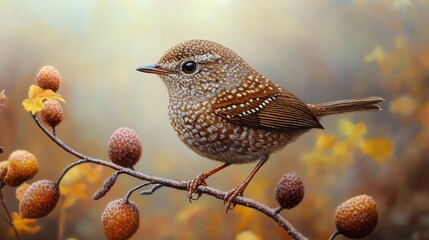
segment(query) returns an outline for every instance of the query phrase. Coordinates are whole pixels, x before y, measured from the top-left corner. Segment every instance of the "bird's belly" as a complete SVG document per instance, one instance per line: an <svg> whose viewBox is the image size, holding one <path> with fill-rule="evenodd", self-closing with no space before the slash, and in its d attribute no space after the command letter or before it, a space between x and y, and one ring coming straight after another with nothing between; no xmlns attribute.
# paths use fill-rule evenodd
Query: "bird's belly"
<svg viewBox="0 0 429 240"><path fill-rule="evenodd" d="M203 113L190 116L184 116L181 118L171 118L171 123L180 139L189 147L194 151L203 156L213 160L234 164L239 163L247 163L255 161L259 159L264 155L269 154L280 149L296 137L301 134L297 132L276 131L267 129L263 129L248 127L231 123L219 116L212 113Z"/></svg>

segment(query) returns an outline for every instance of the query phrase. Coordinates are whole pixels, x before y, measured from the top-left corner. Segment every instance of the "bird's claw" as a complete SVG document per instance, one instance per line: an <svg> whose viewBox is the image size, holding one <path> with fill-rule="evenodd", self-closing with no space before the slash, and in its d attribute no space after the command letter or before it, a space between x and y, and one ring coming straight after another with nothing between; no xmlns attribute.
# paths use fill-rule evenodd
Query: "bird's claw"
<svg viewBox="0 0 429 240"><path fill-rule="evenodd" d="M188 197L190 202L192 202L192 200L196 200L200 198L202 195L202 193L201 192L197 192L198 187L202 185L205 186L207 186L205 180L207 177L208 176L204 173L198 175L189 182L188 187Z"/></svg>
<svg viewBox="0 0 429 240"><path fill-rule="evenodd" d="M229 191L227 195L225 196L224 200L224 204L226 204L226 214L228 211L229 210L234 208L236 204L234 203L233 202L235 198L239 196L242 198L245 187L241 186L239 186Z"/></svg>

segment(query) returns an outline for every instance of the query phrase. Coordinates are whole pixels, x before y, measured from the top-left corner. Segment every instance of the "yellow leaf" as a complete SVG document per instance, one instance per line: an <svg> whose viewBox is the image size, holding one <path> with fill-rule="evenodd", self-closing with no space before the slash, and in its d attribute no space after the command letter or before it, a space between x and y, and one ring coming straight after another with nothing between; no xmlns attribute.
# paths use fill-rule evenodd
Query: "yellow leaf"
<svg viewBox="0 0 429 240"><path fill-rule="evenodd" d="M73 206L76 201L79 200L84 200L88 198L88 197L85 191L86 191L86 184L82 183L76 183L70 186L66 186L62 184L60 186L60 190L61 194L65 196L65 200L63 206L65 208L67 208Z"/></svg>
<svg viewBox="0 0 429 240"><path fill-rule="evenodd" d="M33 99L38 97L44 90L43 89L36 85L31 85L28 92L29 99Z"/></svg>
<svg viewBox="0 0 429 240"><path fill-rule="evenodd" d="M25 99L22 103L23 105L25 110L29 112L33 115L37 112L41 111L44 107L44 105L43 100L39 99Z"/></svg>
<svg viewBox="0 0 429 240"><path fill-rule="evenodd" d="M191 205L193 206L188 206L182 209L176 217L179 222L183 222L184 223L188 222L193 218L198 217L196 216L201 216L207 210L201 205Z"/></svg>
<svg viewBox="0 0 429 240"><path fill-rule="evenodd" d="M18 213L14 212L12 214L12 220L14 225L18 232L26 232L32 234L34 234L41 230L41 226L37 225L30 226L30 224L34 224L36 223L36 219L31 219L21 218L21 217Z"/></svg>
<svg viewBox="0 0 429 240"><path fill-rule="evenodd" d="M262 240L262 238L258 236L251 231L247 230L249 231L244 231L240 233L236 236L235 240Z"/></svg>
<svg viewBox="0 0 429 240"><path fill-rule="evenodd" d="M365 55L365 61L369 63L373 62L375 61L380 63L383 62L386 57L386 54L384 50L381 46L376 46L371 52Z"/></svg>
<svg viewBox="0 0 429 240"><path fill-rule="evenodd" d="M393 99L389 105L389 110L391 113L400 115L405 117L410 115L414 113L414 112L417 108L417 103L415 99L408 95L403 96Z"/></svg>
<svg viewBox="0 0 429 240"><path fill-rule="evenodd" d="M319 135L318 137L315 145L317 149L328 149L333 147L336 143L336 138L334 135L322 134L323 135Z"/></svg>
<svg viewBox="0 0 429 240"><path fill-rule="evenodd" d="M57 100L62 102L66 102L65 101L58 93L56 93L49 89L45 90L37 96L39 97L37 98L42 98L44 100Z"/></svg>
<svg viewBox="0 0 429 240"><path fill-rule="evenodd" d="M339 128L341 133L346 136L352 140L356 140L362 137L366 134L367 130L365 123L361 122L356 124L354 124L350 121L346 119L341 119L339 123Z"/></svg>
<svg viewBox="0 0 429 240"><path fill-rule="evenodd" d="M93 167L89 165L85 164L87 165L81 165L80 169L82 173L82 177L83 175L90 183L94 183L98 181L101 178L102 174L103 166L99 165Z"/></svg>
<svg viewBox="0 0 429 240"><path fill-rule="evenodd" d="M392 149L392 144L390 140L385 138L373 138L363 141L360 146L360 147L363 153L369 156L376 162L380 164L386 163L385 162L391 153Z"/></svg>
<svg viewBox="0 0 429 240"><path fill-rule="evenodd" d="M24 183L22 184L18 187L17 188L15 192L15 195L18 201L22 201L20 200L22 199L24 195L26 190L27 190L30 185L28 183Z"/></svg>
<svg viewBox="0 0 429 240"><path fill-rule="evenodd" d="M24 100L22 103L24 107L25 110L30 112L34 115L37 112L41 111L44 107L43 101L48 100L57 100L62 102L66 102L65 101L61 96L60 94L56 93L49 89L45 90L36 85L31 85L29 89L28 94L29 98Z"/></svg>
<svg viewBox="0 0 429 240"><path fill-rule="evenodd" d="M335 145L334 150L333 148L333 153L336 159L338 159L341 161L348 161L352 159L352 156L350 147L347 141L342 141Z"/></svg>

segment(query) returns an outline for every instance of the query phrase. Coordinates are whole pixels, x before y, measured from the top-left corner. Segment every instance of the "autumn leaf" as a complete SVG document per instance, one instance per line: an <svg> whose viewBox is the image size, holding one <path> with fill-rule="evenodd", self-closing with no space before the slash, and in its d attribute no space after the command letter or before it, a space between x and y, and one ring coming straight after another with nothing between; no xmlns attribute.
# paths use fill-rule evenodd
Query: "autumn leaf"
<svg viewBox="0 0 429 240"><path fill-rule="evenodd" d="M341 119L339 123L339 128L341 133L346 136L349 140L354 141L358 140L364 136L366 134L367 130L365 123L361 122L354 124L349 120L345 119Z"/></svg>
<svg viewBox="0 0 429 240"><path fill-rule="evenodd" d="M403 96L393 99L389 105L389 110L391 113L400 115L405 117L410 115L414 113L417 108L418 104L414 98L408 95L404 95L405 96Z"/></svg>
<svg viewBox="0 0 429 240"><path fill-rule="evenodd" d="M337 139L336 141L336 136L332 135L324 134L322 134L318 136L315 146L318 149L328 149L333 147L334 146L335 146Z"/></svg>
<svg viewBox="0 0 429 240"><path fill-rule="evenodd" d="M65 196L65 200L63 206L64 208L68 208L72 206L79 200L84 200L88 198L88 196L86 192L86 184L82 183L76 183L69 186L68 186L61 184L60 186L60 190L61 194Z"/></svg>
<svg viewBox="0 0 429 240"><path fill-rule="evenodd" d="M236 237L235 240L262 240L262 238L255 234L251 231L247 230L249 231L244 231L239 233Z"/></svg>
<svg viewBox="0 0 429 240"><path fill-rule="evenodd" d="M41 111L44 107L44 103L42 103L46 100L57 100L62 102L66 102L65 101L61 96L60 94L56 93L49 89L45 90L36 85L31 85L28 94L29 98L24 100L22 103L24 107L25 110L30 112L34 115L35 113Z"/></svg>
<svg viewBox="0 0 429 240"><path fill-rule="evenodd" d="M368 155L369 156L376 162L380 164L386 163L385 162L390 155L392 151L392 144L390 140L385 138L372 138L364 141L360 144L360 148L364 154Z"/></svg>
<svg viewBox="0 0 429 240"><path fill-rule="evenodd" d="M26 190L27 190L30 185L28 183L24 183L22 184L18 187L17 188L15 192L15 195L18 201L22 201L20 200L22 199L24 195Z"/></svg>
<svg viewBox="0 0 429 240"><path fill-rule="evenodd" d="M189 222L196 217L204 214L206 210L206 207L201 205L192 205L185 208L184 208L178 213L176 217L179 222L185 223Z"/></svg>
<svg viewBox="0 0 429 240"><path fill-rule="evenodd" d="M34 234L40 231L41 227L42 226L36 225L31 225L36 223L36 219L32 219L22 218L21 217L18 213L14 212L13 212L11 217L14 225L18 232L24 232L32 234Z"/></svg>
<svg viewBox="0 0 429 240"><path fill-rule="evenodd" d="M373 62L377 62L380 63L384 61L386 57L386 54L384 50L381 46L376 46L371 52L366 54L365 57L365 61L369 63Z"/></svg>
<svg viewBox="0 0 429 240"><path fill-rule="evenodd" d="M93 167L89 165L84 165L82 166L87 166L82 170L85 177L90 183L95 183L95 182L99 181L102 175L103 166L98 165Z"/></svg>

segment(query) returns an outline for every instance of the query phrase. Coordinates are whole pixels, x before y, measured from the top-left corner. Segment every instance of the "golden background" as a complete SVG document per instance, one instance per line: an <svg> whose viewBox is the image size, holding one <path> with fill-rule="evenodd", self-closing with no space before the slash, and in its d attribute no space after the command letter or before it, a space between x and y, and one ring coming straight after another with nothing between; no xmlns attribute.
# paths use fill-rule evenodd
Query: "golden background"
<svg viewBox="0 0 429 240"><path fill-rule="evenodd" d="M333 217L336 206L350 197L361 194L370 194L379 205L379 225L367 239L429 239L429 143L429 1L393 0L257 1L161 1L10 1L0 0L0 92L3 88L8 98L7 107L0 115L0 145L6 150L1 156L4 161L15 149L27 149L39 159L40 171L33 181L41 179L57 179L64 167L76 160L52 143L36 126L29 113L24 111L21 103L27 96L28 87L35 82L35 75L43 65L54 65L60 72L64 83L58 92L65 98L65 118L56 131L67 144L87 155L107 160L107 142L112 132L122 126L132 127L143 141L144 155L135 168L147 174L175 179L186 180L219 164L196 155L180 142L170 125L167 111L168 95L162 81L156 76L141 73L134 70L140 66L156 63L163 53L173 45L186 40L198 38L216 41L234 50L256 69L306 102L311 103L374 95L385 98L381 112L363 112L326 117L322 120L325 130L313 130L271 157L246 190L246 195L275 208L274 187L284 173L295 171L302 177L306 188L305 198L298 207L281 213L303 234L312 239L327 239L334 230ZM149 196L132 195L131 199L140 207L140 227L133 239L239 239L248 234L257 239L284 239L287 235L275 222L254 210L238 207L225 215L222 202L206 195L189 205L186 192L163 188ZM93 201L90 197L113 171L93 166L78 169L67 177L69 193L48 217L38 220L32 226L41 226L41 230L21 232L22 239L103 239L100 216L107 203L123 196L140 182L122 175L111 191L101 200ZM242 182L254 166L254 164L232 166L211 177L207 184L226 191ZM6 187L3 191L12 212L18 209L13 188ZM383 140L381 145L369 146L372 153L364 154L361 144L368 139ZM6 221L0 223L0 239L13 239Z"/></svg>

